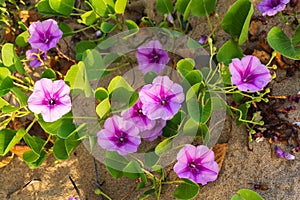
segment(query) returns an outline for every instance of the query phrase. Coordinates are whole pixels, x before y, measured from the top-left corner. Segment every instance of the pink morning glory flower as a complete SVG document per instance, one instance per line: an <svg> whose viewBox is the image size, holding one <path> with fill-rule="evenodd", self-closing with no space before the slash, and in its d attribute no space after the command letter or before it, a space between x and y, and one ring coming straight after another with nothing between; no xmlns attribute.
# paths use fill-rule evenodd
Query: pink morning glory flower
<svg viewBox="0 0 300 200"><path fill-rule="evenodd" d="M152 141L159 137L161 135L162 135L163 128L166 126L166 121L164 120L159 119L157 120L152 120L156 123L155 124L151 129L149 129L140 132L142 138L149 141Z"/></svg>
<svg viewBox="0 0 300 200"><path fill-rule="evenodd" d="M30 96L28 100L28 106L31 111L37 114L41 113L44 121L47 122L52 122L57 120L67 113L71 110L71 99L69 95L70 91L70 87L62 80L53 81L49 79L43 78L36 82L34 86L34 91Z"/></svg>
<svg viewBox="0 0 300 200"><path fill-rule="evenodd" d="M135 123L135 125L140 129L138 130L142 131L153 128L155 125L156 124L154 120L150 120L144 113L143 115L142 106L142 102L139 100L138 100L135 105L128 109L122 112L121 115L125 120L130 120Z"/></svg>
<svg viewBox="0 0 300 200"><path fill-rule="evenodd" d="M30 25L28 31L29 29L30 36L28 39L28 41L34 50L35 49L39 49L45 52L52 48L56 46L56 45L60 39L62 37L63 33L59 28L57 22L51 19L50 19L40 22L35 22Z"/></svg>
<svg viewBox="0 0 300 200"><path fill-rule="evenodd" d="M295 158L295 156L286 152L284 152L281 148L276 145L274 150L275 150L276 155L280 158L283 158L287 160L294 160Z"/></svg>
<svg viewBox="0 0 300 200"><path fill-rule="evenodd" d="M115 115L107 119L104 124L104 129L103 129L97 133L98 140L98 144L103 148L109 151L116 151L121 155L125 155L129 153L133 153L136 152L138 147L141 142L141 139L139 135L139 130L132 121L124 120L124 119L120 117Z"/></svg>
<svg viewBox="0 0 300 200"><path fill-rule="evenodd" d="M266 66L262 64L258 58L254 56L249 55L244 57L240 60L236 58L231 61L233 62L229 65L229 69L232 76L231 78L232 84L236 85L237 86L239 90L244 91L256 92L262 90L268 83L271 79L271 75L269 70Z"/></svg>
<svg viewBox="0 0 300 200"><path fill-rule="evenodd" d="M174 170L178 177L182 178L186 178L192 180L197 183L204 185L208 182L215 181L218 175L218 164L214 160L214 152L204 145L200 145L196 147L192 145L188 144L181 149L177 155L177 162L174 166Z"/></svg>
<svg viewBox="0 0 300 200"><path fill-rule="evenodd" d="M267 15L269 16L273 16L277 14L279 12L284 10L287 4L291 0L264 0L260 2L262 3L257 4L257 6L256 6L258 10L263 16Z"/></svg>
<svg viewBox="0 0 300 200"><path fill-rule="evenodd" d="M169 61L170 59L167 52L162 48L162 44L157 40L153 40L144 46L140 46L137 51L136 56L138 64L139 69L145 74L148 72L152 71L158 73L160 73L165 66Z"/></svg>
<svg viewBox="0 0 300 200"><path fill-rule="evenodd" d="M46 53L37 49L31 49L26 51L26 56L27 60L28 60L31 62L28 64L32 67L37 67L41 65L42 63L41 59L42 60L46 60L47 58L47 57Z"/></svg>
<svg viewBox="0 0 300 200"><path fill-rule="evenodd" d="M181 107L181 103L183 102L185 97L184 95L182 86L172 81L166 76L158 76L153 80L152 84L145 85L141 90L139 94L140 94L140 99L142 103L142 111L149 119L154 120L159 119L166 120L170 120L178 111Z"/></svg>

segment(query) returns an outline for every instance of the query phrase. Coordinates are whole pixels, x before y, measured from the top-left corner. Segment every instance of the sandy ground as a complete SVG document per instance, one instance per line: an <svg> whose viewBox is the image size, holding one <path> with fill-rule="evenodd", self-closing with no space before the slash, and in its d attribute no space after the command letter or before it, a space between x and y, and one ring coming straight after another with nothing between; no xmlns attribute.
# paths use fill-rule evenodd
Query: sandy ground
<svg viewBox="0 0 300 200"><path fill-rule="evenodd" d="M233 194L242 188L254 189L254 183L261 183L267 185L269 189L265 191L261 190L256 191L268 200L278 200L282 199L297 200L300 195L300 171L299 152L296 156L296 160L292 161L287 161L271 156L271 150L268 142L252 143L253 151L249 151L247 147L247 132L243 126L239 127L235 126L234 120L228 117L223 131L218 143L228 143L228 150L221 171L217 180L202 187L199 196L195 199L229 200ZM13 159L12 163L0 170L0 199L25 200L41 199L54 200L67 199L71 196L78 196L69 178L71 176L85 199L102 199L92 191L96 188L94 184L95 178L94 158L88 152L82 144L75 151L69 160L56 162L54 157L50 156L44 164L38 169L30 170L26 164L16 157ZM103 188L106 193L115 200L128 199L138 199L142 192L135 191L136 184L134 180L123 178L117 180L112 178L105 168L104 164L98 163L99 180L104 181ZM272 95L283 95L296 94L299 90L299 78L300 74L296 73L293 77L285 78L285 73L282 71L277 71L280 81L272 83ZM205 19L192 19L193 31L189 34L192 38L197 39L203 34L209 34ZM219 0L217 10L221 18L223 16L228 7L235 0ZM161 199L174 199L172 194L176 186L168 186L163 188ZM217 30L217 36L218 40L215 44L219 47L230 37L221 30ZM140 1L140 4L145 7L147 12L159 18L160 16L153 12L153 1ZM277 18L271 20L265 28L268 29L274 25L283 23ZM295 120L300 120L299 115L299 109L294 111ZM175 179L175 174L171 172L170 176ZM33 181L28 186L24 187L29 181ZM281 147L287 149L283 144ZM213 24L217 22L213 20Z"/></svg>

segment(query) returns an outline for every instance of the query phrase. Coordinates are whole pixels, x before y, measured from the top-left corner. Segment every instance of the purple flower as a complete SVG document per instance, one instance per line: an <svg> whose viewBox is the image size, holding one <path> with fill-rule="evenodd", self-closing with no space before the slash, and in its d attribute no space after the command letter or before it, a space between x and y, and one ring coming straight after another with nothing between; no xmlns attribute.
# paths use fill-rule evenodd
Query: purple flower
<svg viewBox="0 0 300 200"><path fill-rule="evenodd" d="M160 73L165 66L169 61L170 59L167 52L162 48L162 44L157 40L150 41L150 42L144 46L140 46L137 51L136 56L139 65L139 69L145 74L150 71L157 72L155 73Z"/></svg>
<svg viewBox="0 0 300 200"><path fill-rule="evenodd" d="M159 119L157 120L152 120L156 123L155 124L152 128L147 130L141 131L141 137L146 140L151 141L155 140L155 139L161 135L162 135L162 131L163 129L166 125L166 121L164 120Z"/></svg>
<svg viewBox="0 0 300 200"><path fill-rule="evenodd" d="M174 24L174 20L172 14L170 13L166 15L168 16L166 18L169 23Z"/></svg>
<svg viewBox="0 0 300 200"><path fill-rule="evenodd" d="M47 57L46 53L37 49L31 49L26 51L26 56L27 60L31 61L30 62L30 66L33 67L37 67L41 65L42 64L42 60L46 60L47 58Z"/></svg>
<svg viewBox="0 0 300 200"><path fill-rule="evenodd" d="M30 25L29 28L30 37L28 38L28 42L29 42L33 49L39 49L45 52L50 49L56 46L56 45L62 36L63 34L61 30L59 28L57 22L51 19L50 19L40 22L35 22Z"/></svg>
<svg viewBox="0 0 300 200"><path fill-rule="evenodd" d="M199 40L199 42L198 40L199 44L203 45L208 43L207 42L208 37L206 35L202 35Z"/></svg>
<svg viewBox="0 0 300 200"><path fill-rule="evenodd" d="M73 197L69 197L68 200L78 200L78 198Z"/></svg>
<svg viewBox="0 0 300 200"><path fill-rule="evenodd" d="M142 107L143 103L139 100L138 100L135 105L130 108L126 110L121 113L122 117L126 120L130 120L135 123L135 124L139 129L141 131L152 129L155 125L156 124L154 120L150 120L147 116L143 114Z"/></svg>
<svg viewBox="0 0 300 200"><path fill-rule="evenodd" d="M177 162L174 166L174 170L177 175L181 178L187 178L203 185L207 184L209 182L216 180L218 175L218 164L214 160L214 152L204 145L200 145L196 147L192 145L188 144L181 149L177 155Z"/></svg>
<svg viewBox="0 0 300 200"><path fill-rule="evenodd" d="M166 76L159 76L154 79L152 84L145 85L140 92L140 99L142 103L142 111L149 119L154 120L158 119L169 120L177 113L181 106L181 104L184 100L184 95L182 86L172 81Z"/></svg>
<svg viewBox="0 0 300 200"><path fill-rule="evenodd" d="M31 111L37 114L41 113L44 121L47 122L52 122L57 120L67 113L71 110L71 100L69 95L70 89L68 85L62 80L53 81L49 79L43 78L35 83L33 92L28 100L28 106Z"/></svg>
<svg viewBox="0 0 300 200"><path fill-rule="evenodd" d="M138 147L141 142L141 138L139 136L139 130L135 125L134 123L124 119L118 116L112 116L105 121L104 125L104 129L97 133L98 140L98 144L103 148L109 151L116 151L121 155L125 155L129 153L133 153L136 152Z"/></svg>
<svg viewBox="0 0 300 200"><path fill-rule="evenodd" d="M275 149L274 149L276 154L279 158L283 158L287 160L294 160L295 158L295 156L286 152L284 152L281 148L276 145L275 144Z"/></svg>
<svg viewBox="0 0 300 200"><path fill-rule="evenodd" d="M263 89L268 83L271 79L271 75L269 70L266 66L262 64L258 58L254 56L249 55L244 57L240 60L236 58L231 61L233 62L229 65L229 69L232 76L231 78L232 84L236 85L240 91L246 91L248 90L252 92L256 92Z"/></svg>
<svg viewBox="0 0 300 200"><path fill-rule="evenodd" d="M287 4L290 0L264 0L256 6L259 11L263 16L267 15L269 16L273 16L277 14L279 12L284 10Z"/></svg>

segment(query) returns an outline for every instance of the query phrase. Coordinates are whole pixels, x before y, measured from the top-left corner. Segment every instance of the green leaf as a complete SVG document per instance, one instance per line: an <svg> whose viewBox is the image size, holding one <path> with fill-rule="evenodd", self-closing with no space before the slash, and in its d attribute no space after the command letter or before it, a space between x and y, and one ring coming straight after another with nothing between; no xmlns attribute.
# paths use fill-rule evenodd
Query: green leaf
<svg viewBox="0 0 300 200"><path fill-rule="evenodd" d="M7 67L14 67L20 74L24 74L25 72L24 66L22 64L14 49L14 45L10 43L5 43L7 44L4 44L1 51L3 64Z"/></svg>
<svg viewBox="0 0 300 200"><path fill-rule="evenodd" d="M159 156L155 153L154 149L152 149L148 151L144 154L144 157L145 163L148 168L150 168L155 165L156 165L159 159Z"/></svg>
<svg viewBox="0 0 300 200"><path fill-rule="evenodd" d="M115 8L114 0L92 0L90 1L94 11L102 17L107 17L109 13L110 14L113 14L114 12L114 6Z"/></svg>
<svg viewBox="0 0 300 200"><path fill-rule="evenodd" d="M77 43L75 47L76 57L77 60L82 60L82 54L88 49L92 49L96 48L96 44L93 42L86 40L82 41L81 41Z"/></svg>
<svg viewBox="0 0 300 200"><path fill-rule="evenodd" d="M11 73L8 68L4 67L0 67L0 84L2 84L2 80L7 77L11 75Z"/></svg>
<svg viewBox="0 0 300 200"><path fill-rule="evenodd" d="M190 86L192 86L196 84L201 82L203 79L201 72L198 70L193 70L189 72L185 75L185 79L189 82Z"/></svg>
<svg viewBox="0 0 300 200"><path fill-rule="evenodd" d="M300 60L300 47L296 46L296 43L299 43L300 38L299 36L295 34L292 40L288 38L284 32L278 27L273 27L269 32L267 38L269 45L275 50L284 56L288 58L296 60ZM299 29L298 27L296 33L300 33Z"/></svg>
<svg viewBox="0 0 300 200"><path fill-rule="evenodd" d="M174 196L179 199L192 199L198 195L199 193L200 188L199 185L191 180L187 179L181 179L185 182L179 185L174 192Z"/></svg>
<svg viewBox="0 0 300 200"><path fill-rule="evenodd" d="M185 118L186 117L186 113L181 110L179 110L172 119L167 121L166 125L163 129L163 131L162 135L165 137L171 137L177 135L181 124Z"/></svg>
<svg viewBox="0 0 300 200"><path fill-rule="evenodd" d="M115 7L115 11L117 14L121 14L124 13L128 0L116 0Z"/></svg>
<svg viewBox="0 0 300 200"><path fill-rule="evenodd" d="M36 6L38 10L39 13L44 15L59 16L63 16L63 14L61 14L52 9L49 4L49 0L40 0Z"/></svg>
<svg viewBox="0 0 300 200"><path fill-rule="evenodd" d="M205 16L211 14L213 12L214 12L216 5L216 0L192 0L191 10L193 14L193 15L198 16Z"/></svg>
<svg viewBox="0 0 300 200"><path fill-rule="evenodd" d="M59 28L63 33L63 34L62 38L73 35L74 33L72 29L71 29L67 23L63 22L59 22L58 24Z"/></svg>
<svg viewBox="0 0 300 200"><path fill-rule="evenodd" d="M105 99L98 104L96 108L96 112L99 117L102 118L107 114L108 114L111 108L110 101L109 103L109 98L107 98Z"/></svg>
<svg viewBox="0 0 300 200"><path fill-rule="evenodd" d="M56 135L61 126L63 126L63 124L68 124L72 123L72 118L73 116L71 112L69 112L61 118L53 122L46 122L40 117L38 121L38 122L45 132L46 132L52 135Z"/></svg>
<svg viewBox="0 0 300 200"><path fill-rule="evenodd" d="M109 33L113 31L117 26L108 22L104 21L103 23L102 21L100 28L103 33Z"/></svg>
<svg viewBox="0 0 300 200"><path fill-rule="evenodd" d="M159 143L155 148L155 153L159 156L160 156L172 148L172 143L173 137L170 137L166 139Z"/></svg>
<svg viewBox="0 0 300 200"><path fill-rule="evenodd" d="M188 48L192 49L193 50L197 49L202 48L202 45L197 41L191 38L188 38L187 44Z"/></svg>
<svg viewBox="0 0 300 200"><path fill-rule="evenodd" d="M128 30L138 30L139 28L139 26L132 20L125 20L126 25L128 28Z"/></svg>
<svg viewBox="0 0 300 200"><path fill-rule="evenodd" d="M56 74L54 70L50 68L48 68L43 72L41 77L43 78L47 78L52 80L56 80Z"/></svg>
<svg viewBox="0 0 300 200"><path fill-rule="evenodd" d="M254 191L247 189L241 189L236 193L239 193L235 195L230 199L233 200L263 200L263 199L259 194Z"/></svg>
<svg viewBox="0 0 300 200"><path fill-rule="evenodd" d="M110 95L114 90L115 90L119 88L124 88L128 90L129 91L134 91L134 90L122 76L115 76L110 82L108 86L108 91Z"/></svg>
<svg viewBox="0 0 300 200"><path fill-rule="evenodd" d="M16 87L12 87L14 88L11 88L12 93L16 96L16 98L18 101L20 105L20 107L23 107L27 105L28 97L23 91Z"/></svg>
<svg viewBox="0 0 300 200"><path fill-rule="evenodd" d="M32 169L40 167L45 160L47 156L47 153L45 151L41 151L41 152L38 159L36 161L28 163L27 161L28 166Z"/></svg>
<svg viewBox="0 0 300 200"><path fill-rule="evenodd" d="M126 167L129 162L127 159L120 155L116 152L108 151L106 151L105 165L113 177L118 178L122 176L123 176L123 172L125 167Z"/></svg>
<svg viewBox="0 0 300 200"><path fill-rule="evenodd" d="M88 26L89 26L95 23L99 18L93 10L89 11L88 11L83 14L79 17L81 17L81 20L79 20L79 23L82 23Z"/></svg>
<svg viewBox="0 0 300 200"><path fill-rule="evenodd" d="M294 35L292 39L292 44L295 46L300 43L300 26L299 24Z"/></svg>
<svg viewBox="0 0 300 200"><path fill-rule="evenodd" d="M57 136L62 139L67 139L68 137L76 132L76 128L73 122L69 120L64 120L62 124L57 131Z"/></svg>
<svg viewBox="0 0 300 200"><path fill-rule="evenodd" d="M2 156L6 155L9 151L11 149L19 142L26 133L26 132L23 127L16 132L13 130L6 129L2 130L0 130L0 155Z"/></svg>
<svg viewBox="0 0 300 200"><path fill-rule="evenodd" d="M91 88L86 72L85 64L83 62L79 62L78 64L71 66L66 75L64 81L69 84L72 91L73 92L75 93L79 91L82 92L84 92L86 97L89 97L92 93Z"/></svg>
<svg viewBox="0 0 300 200"><path fill-rule="evenodd" d="M183 19L184 21L188 20L188 18L190 14L192 3L193 0L177 0L175 6L178 12L182 13L183 15Z"/></svg>
<svg viewBox="0 0 300 200"><path fill-rule="evenodd" d="M242 50L238 44L232 39L230 39L222 46L217 54L217 58L218 62L222 62L226 65L227 65L232 62L230 61L234 58L241 58L243 57L243 53Z"/></svg>
<svg viewBox="0 0 300 200"><path fill-rule="evenodd" d="M32 136L28 134L26 134L23 136L23 140L24 139L26 144L31 148L32 148L32 152L33 150L36 154L40 154L40 153L46 142L46 141L36 136Z"/></svg>
<svg viewBox="0 0 300 200"><path fill-rule="evenodd" d="M144 76L144 80L145 84L151 84L153 81L156 76L157 78L157 74L155 72L151 71L147 72Z"/></svg>
<svg viewBox="0 0 300 200"><path fill-rule="evenodd" d="M143 171L139 164L138 165L137 161L133 160L131 161L127 164L123 170L124 174L124 176L125 176L131 179L136 179L142 176L140 175L143 174Z"/></svg>
<svg viewBox="0 0 300 200"><path fill-rule="evenodd" d="M52 9L57 12L65 16L69 16L71 13L73 9L74 5L74 0L49 0L49 4Z"/></svg>
<svg viewBox="0 0 300 200"><path fill-rule="evenodd" d="M109 95L107 90L105 88L101 87L97 88L95 91L95 95L94 95L96 99L99 99L97 100L101 101L105 99L108 98Z"/></svg>
<svg viewBox="0 0 300 200"><path fill-rule="evenodd" d="M174 9L173 4L171 0L157 0L157 11L163 14L165 14L172 13Z"/></svg>
<svg viewBox="0 0 300 200"><path fill-rule="evenodd" d="M53 149L53 153L56 158L60 160L67 160L70 156L74 149L80 144L80 140L78 140L78 135L76 134L71 136L67 139L65 139L57 138L54 143Z"/></svg>
<svg viewBox="0 0 300 200"><path fill-rule="evenodd" d="M234 37L238 37L240 39L239 40L238 44L241 45L247 40L248 36L248 31L250 23L251 18L254 11L254 9L252 3L248 0L239 0L234 3L226 14L222 22L222 27L224 31L228 33Z"/></svg>
<svg viewBox="0 0 300 200"><path fill-rule="evenodd" d="M8 93L14 86L12 79L8 76L6 77L2 80L1 79L0 88L0 95L2 96Z"/></svg>
<svg viewBox="0 0 300 200"><path fill-rule="evenodd" d="M34 162L38 160L40 156L40 154L32 150L30 150L25 152L24 152L22 156L23 160L28 163L30 163Z"/></svg>
<svg viewBox="0 0 300 200"><path fill-rule="evenodd" d="M177 70L179 73L183 78L190 72L194 69L195 65L195 61L193 59L189 58L184 58L186 59L182 59L177 62Z"/></svg>
<svg viewBox="0 0 300 200"><path fill-rule="evenodd" d="M0 97L0 109L1 109L5 106L9 105L9 103L7 101Z"/></svg>
<svg viewBox="0 0 300 200"><path fill-rule="evenodd" d="M11 113L18 110L20 108L10 105L4 105L2 109L2 112L5 113Z"/></svg>
<svg viewBox="0 0 300 200"><path fill-rule="evenodd" d="M85 66L88 79L89 80L98 80L105 75L106 64L103 58L99 52L99 51L89 49L89 50L84 51L83 55L84 61Z"/></svg>
<svg viewBox="0 0 300 200"><path fill-rule="evenodd" d="M28 45L28 39L30 35L28 31L24 31L26 32L23 32L16 37L15 41L16 45L18 45L20 47L24 47Z"/></svg>

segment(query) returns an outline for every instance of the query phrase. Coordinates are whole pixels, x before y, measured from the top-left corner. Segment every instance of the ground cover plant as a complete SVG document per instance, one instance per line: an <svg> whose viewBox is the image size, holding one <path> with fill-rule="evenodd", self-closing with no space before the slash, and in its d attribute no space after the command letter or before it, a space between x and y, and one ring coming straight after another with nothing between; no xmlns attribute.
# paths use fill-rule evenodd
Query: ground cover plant
<svg viewBox="0 0 300 200"><path fill-rule="evenodd" d="M292 67L286 70L290 74L299 68L300 52L300 29L297 11L292 9L299 5L298 1L278 0L263 0L256 4L248 0L236 0L222 19L214 11L219 2L215 0L156 0L156 9L163 17L159 24L147 16L139 16L137 20L128 19L126 15L129 0L92 0L88 1L60 0L41 0L33 7L25 11L20 8L26 8L26 1L0 1L1 9L1 22L6 32L1 45L0 84L0 155L8 158L0 164L7 165L13 154L17 155L32 168L39 168L52 153L57 160L67 160L81 142L97 160L105 164L108 172L115 178L127 177L137 182L137 190L143 190L142 199L152 198L162 199L161 194L164 185L175 184L174 197L178 199L194 199L201 191L201 187L217 179L226 153L226 148L218 148L217 141L221 133L226 113L236 118L236 124L246 126L248 133L248 145L251 150L251 142L268 138L271 146L278 141L288 143L289 152L276 145L272 146L278 159L293 160L300 147L298 134L299 122L283 120L278 113L288 114L290 110L296 110L293 106L270 111L272 105L279 101L299 102L299 93L288 96L270 96L270 84L277 79L277 67L282 67L289 63ZM257 34L252 26L254 21L262 22L270 17L279 17L283 26L290 26L294 33L285 33L278 27L274 27L268 32ZM190 23L192 17L206 18L210 33L195 40L187 35L194 30ZM263 199L256 192L241 188L231 199ZM74 37L86 37L74 43L73 52L62 52L61 47L61 40ZM217 49L215 43L218 39L215 33L218 28L229 34L228 40ZM111 199L98 183L95 193L105 199ZM82 27L76 30L67 24L73 20ZM253 20L253 14L256 9L261 15L259 19ZM171 170L178 176L171 180L169 176ZM78 191L78 197L71 197L68 199L85 199ZM288 6L292 11L287 17L284 12ZM217 18L220 23L212 24L210 18ZM279 127L286 129L285 133L278 131ZM10 8L19 12L17 17Z"/></svg>

